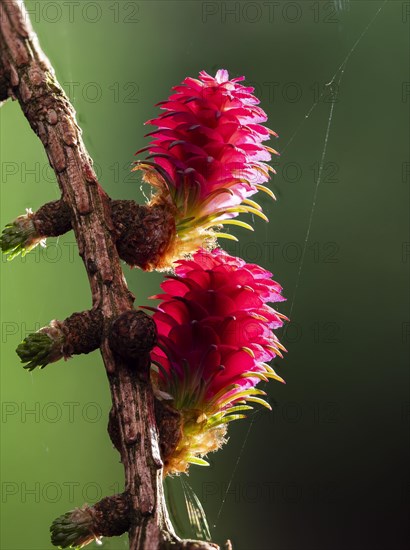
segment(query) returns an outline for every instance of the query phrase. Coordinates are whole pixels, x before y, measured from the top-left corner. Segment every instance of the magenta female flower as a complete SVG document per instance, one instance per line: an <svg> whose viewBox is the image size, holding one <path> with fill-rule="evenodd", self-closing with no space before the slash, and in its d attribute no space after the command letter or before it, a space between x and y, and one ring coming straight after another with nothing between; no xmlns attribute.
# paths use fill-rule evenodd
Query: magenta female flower
<svg viewBox="0 0 410 550"><path fill-rule="evenodd" d="M261 267L231 256L219 249L215 249L211 252L201 250L194 254L191 260L179 260L174 276L169 276L161 286L164 293L153 297L162 301L155 310L154 317L158 331L158 346L152 351L152 359L157 371L153 379L160 396L170 399L173 407L181 411L183 418L183 436L178 450L168 466L169 471L185 471L188 462L198 462L198 457L219 447L223 441L227 422L244 417L237 413L251 408L247 402L255 402L270 407L260 396L265 394L254 386L261 380L266 381L271 378L284 382L267 363L285 349L272 331L283 325L284 316L267 304L284 300L281 286L272 279L272 274Z"/></svg>
<svg viewBox="0 0 410 550"><path fill-rule="evenodd" d="M219 70L214 78L202 71L198 79L186 78L181 85L175 87L174 92L167 101L159 103L164 113L146 123L159 127L148 135L152 137L151 143L136 154L147 150L149 154L146 161L137 161L135 169L142 169L145 173L144 179L158 189L151 203L165 205L174 212L176 220L176 249L188 252L196 251L206 240L214 241L215 237L227 235L212 230L226 224L240 225L252 230L249 224L233 219L240 213L252 213L267 220L258 204L248 198L260 190L274 197L272 191L264 185L269 179L269 171L275 171L266 163L271 160L271 153L277 154L275 150L263 144L274 132L263 126L268 116L258 105L259 101L253 94L254 89L240 84L244 77L230 79L227 70Z"/></svg>

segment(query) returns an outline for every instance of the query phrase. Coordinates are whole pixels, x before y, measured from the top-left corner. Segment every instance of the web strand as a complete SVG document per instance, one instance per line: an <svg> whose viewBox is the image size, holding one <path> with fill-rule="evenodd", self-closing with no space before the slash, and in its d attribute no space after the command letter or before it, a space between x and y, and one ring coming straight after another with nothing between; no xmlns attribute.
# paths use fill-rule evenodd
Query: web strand
<svg viewBox="0 0 410 550"><path fill-rule="evenodd" d="M292 297L289 316L293 310L301 275L315 210L317 197L325 160L336 100L339 88L348 62L354 52L388 1L386 0L384 2L372 17L355 42L317 99L312 105L280 153L283 154L293 141L324 95L332 85L339 74L339 77L334 97L331 104L326 130L318 175L316 184L306 233L304 242L304 246L298 271L294 292ZM233 481L252 429L254 422L254 418L252 417L236 462L232 472L218 512L213 527L216 528L222 513L226 500L228 494Z"/></svg>
<svg viewBox="0 0 410 550"><path fill-rule="evenodd" d="M302 120L293 133L281 151L281 157L298 134L301 129L307 120L320 102L323 97L327 91L328 86L332 85L339 72L343 68L345 68L347 63L359 44L370 28L381 11L389 0L384 0L384 2L377 11L370 21L366 26L341 63L319 96L304 116Z"/></svg>
<svg viewBox="0 0 410 550"><path fill-rule="evenodd" d="M220 517L228 494L237 470L240 461L249 437L254 421L254 417L252 417L247 431L246 433L239 453L229 481L223 498L214 523L213 527L216 528L218 522Z"/></svg>
<svg viewBox="0 0 410 550"><path fill-rule="evenodd" d="M306 232L300 261L297 274L295 286L290 305L289 316L291 318L295 302L305 258L311 230L314 214L316 206L319 188L322 180L323 167L325 162L329 138L334 112L334 108L337 101L338 93L345 69L345 64L341 69L340 76L338 80L336 89L331 105L326 130L317 179L314 191L313 199Z"/></svg>

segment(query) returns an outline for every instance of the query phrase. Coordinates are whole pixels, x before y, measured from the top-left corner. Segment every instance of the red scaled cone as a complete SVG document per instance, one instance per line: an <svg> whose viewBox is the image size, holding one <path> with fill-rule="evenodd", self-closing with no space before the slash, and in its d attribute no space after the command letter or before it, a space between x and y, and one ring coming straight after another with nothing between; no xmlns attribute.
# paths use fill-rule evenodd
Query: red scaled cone
<svg viewBox="0 0 410 550"><path fill-rule="evenodd" d="M135 170L142 169L145 173L144 179L158 189L150 203L164 205L173 212L176 222L176 234L171 256L178 259L186 252L192 252L207 244L214 245L215 237L234 237L212 230L226 224L237 224L252 230L251 225L233 218L242 213L251 213L267 219L259 205L249 198L261 189L273 197L272 191L265 186L272 168L266 164L276 151L263 144L272 135L277 135L262 124L267 120L267 115L258 105L259 101L253 94L253 88L241 85L242 77L230 80L227 70L219 70L214 78L202 71L198 79L186 78L181 85L175 87L174 92L167 101L160 103L164 113L146 123L159 127L148 135L152 137L151 144L138 152L147 151L149 155L145 161L137 161Z"/></svg>

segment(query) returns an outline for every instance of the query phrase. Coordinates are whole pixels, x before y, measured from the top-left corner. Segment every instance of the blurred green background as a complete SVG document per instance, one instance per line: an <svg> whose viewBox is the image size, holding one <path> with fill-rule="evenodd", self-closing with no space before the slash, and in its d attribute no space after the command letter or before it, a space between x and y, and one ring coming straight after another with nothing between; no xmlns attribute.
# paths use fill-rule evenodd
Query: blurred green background
<svg viewBox="0 0 410 550"><path fill-rule="evenodd" d="M144 122L158 112L153 104L166 98L172 86L204 69L211 73L226 67L232 76L247 75L269 116L269 125L281 135L275 145L282 153L272 185L279 201L259 198L271 223L255 219L255 234L235 229L241 244L225 246L229 251L272 270L289 300L280 309L293 319L281 339L290 351L276 366L288 385L273 383L266 386L274 412L262 411L230 428L230 440L224 449L210 457L211 468L192 467L189 479L207 513L214 540L221 543L231 537L235 550L394 550L404 549L409 498L407 433L409 424L408 366L409 320L408 272L410 251L408 227L409 202L408 117L409 108L408 37L410 2L361 0L275 2L127 1L72 2L26 1L41 43L77 111L84 138L104 187L112 197L145 200L138 175L128 173L135 151L146 144ZM88 282L71 233L24 257L1 263L1 440L2 517L1 550L41 550L51 548L47 529L55 517L71 508L95 501L122 488L122 467L105 431L111 399L100 355L77 357L29 374L22 369L14 350L25 334L90 306ZM1 227L25 211L60 196L42 146L30 129L17 103L8 102L1 109ZM157 290L163 276L123 268L138 306ZM127 537L103 540L103 549L116 550L127 548ZM332 105L333 110L321 180L314 196ZM177 478L174 483L184 522L181 489ZM340 65L348 57L339 87ZM324 86L336 75L333 86Z"/></svg>

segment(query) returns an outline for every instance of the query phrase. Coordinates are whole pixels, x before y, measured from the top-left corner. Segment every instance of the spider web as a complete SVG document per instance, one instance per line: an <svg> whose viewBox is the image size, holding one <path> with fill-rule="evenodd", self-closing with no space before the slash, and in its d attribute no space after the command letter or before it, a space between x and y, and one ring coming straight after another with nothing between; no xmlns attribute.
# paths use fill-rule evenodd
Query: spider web
<svg viewBox="0 0 410 550"><path fill-rule="evenodd" d="M290 304L289 316L290 318L293 311L298 290L308 244L315 211L319 188L322 180L323 167L324 167L335 107L344 73L349 60L356 49L373 24L376 19L389 0L385 0L377 10L363 30L318 97L313 103L285 145L281 152L281 158L290 146L320 102L324 95L330 91L332 95L320 161L317 180L315 184L313 197L300 261L297 270L296 281ZM240 450L225 491L214 523L213 528L217 527L231 486L236 474L239 464L244 453L254 422L254 416L252 416ZM336 80L337 82L336 87L332 88Z"/></svg>

